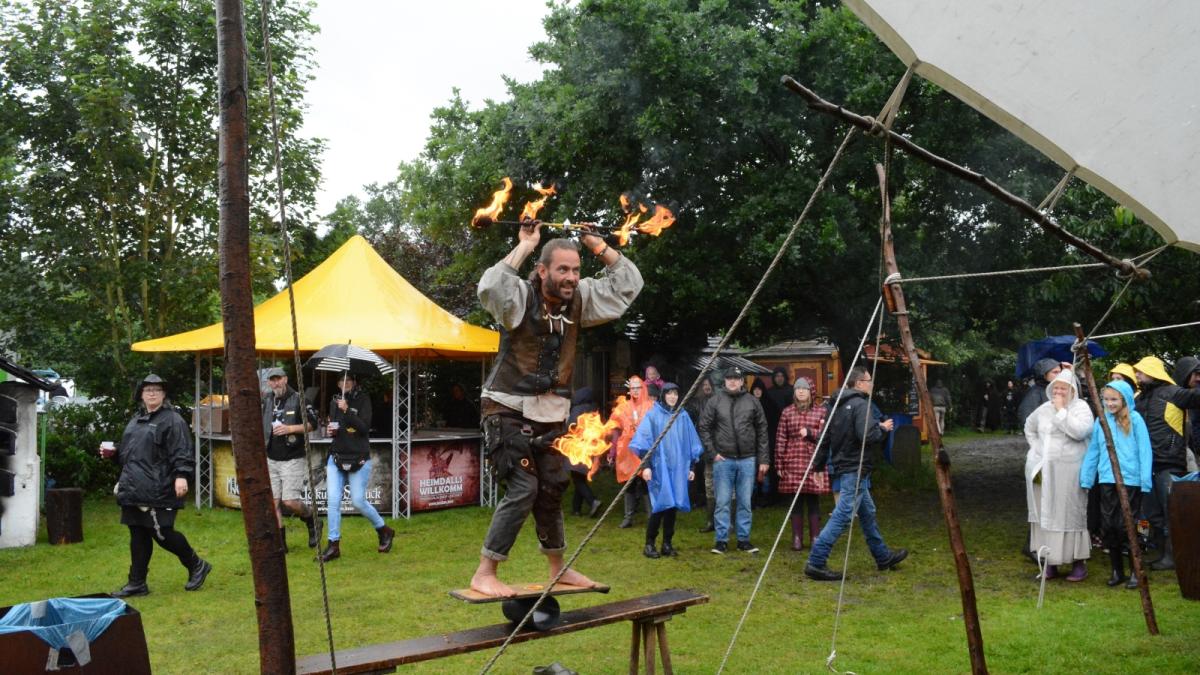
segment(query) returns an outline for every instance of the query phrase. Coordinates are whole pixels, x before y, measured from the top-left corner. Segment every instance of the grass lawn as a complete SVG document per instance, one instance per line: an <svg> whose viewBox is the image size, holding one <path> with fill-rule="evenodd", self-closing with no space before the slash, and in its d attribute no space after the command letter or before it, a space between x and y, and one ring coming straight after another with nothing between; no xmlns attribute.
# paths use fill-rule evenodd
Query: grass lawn
<svg viewBox="0 0 1200 675"><path fill-rule="evenodd" d="M1200 603L1181 599L1173 573L1154 573L1151 586L1162 636L1147 636L1136 591L1106 588L1107 564L1094 556L1089 580L1082 583L1050 582L1043 609L1038 610L1034 567L1016 554L1026 530L1019 469L1012 476L1013 441L965 434L952 442L960 515L972 564L988 664L992 672L1197 672L1200 668ZM882 475L875 493L881 527L890 546L910 548L910 558L894 572L877 572L855 527L834 667L861 673L968 672L970 667L954 569L933 482ZM344 520L343 557L327 566L335 643L340 649L501 622L498 605L470 606L447 597L447 590L467 584L491 511L461 508L418 515L408 522L389 521L399 532L392 554L376 554L373 530L359 517ZM613 586L611 594L562 597L563 611L677 587L709 593L712 600L669 622L673 661L678 673L712 672L720 662L784 514L783 507L756 510L753 537L763 554L710 554L711 535L697 533L704 513L681 514L675 543L682 553L675 559L649 560L642 556L644 516L633 529L620 530L611 516L578 561L580 570ZM217 509L182 513L176 525L216 568L201 592L184 593L185 571L163 549L156 550L148 581L153 593L131 601L143 614L153 668L160 673L249 673L258 669L257 638L250 569L240 512ZM785 541L775 558L730 661L731 673L826 672L839 584L811 582L802 575L806 553L791 552ZM49 597L110 591L122 585L128 565L128 537L111 496L86 501L84 543L0 551L0 606ZM511 646L492 672L523 673L556 660L582 673L617 673L627 668L629 627L621 624ZM288 565L298 655L324 651L326 639L318 570L305 546L303 524L291 520ZM530 522L501 572L510 581L540 580L546 572ZM492 652L480 652L413 666L412 672L477 672ZM577 544L594 521L567 515L568 545ZM967 450L975 437L996 446L974 456L1007 461L972 465ZM604 473L596 480L601 498L616 494L611 473ZM840 568L845 537L830 564Z"/></svg>

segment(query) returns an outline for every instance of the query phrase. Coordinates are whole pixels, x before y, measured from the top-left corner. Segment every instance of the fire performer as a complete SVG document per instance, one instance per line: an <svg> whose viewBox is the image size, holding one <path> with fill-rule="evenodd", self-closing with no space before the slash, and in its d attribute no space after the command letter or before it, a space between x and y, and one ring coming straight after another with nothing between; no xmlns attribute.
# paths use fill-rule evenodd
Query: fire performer
<svg viewBox="0 0 1200 675"><path fill-rule="evenodd" d="M496 576L499 563L505 561L526 518L533 512L540 548L548 559L551 579L562 570L565 544L561 498L568 481L561 455L550 446L563 432L570 406L570 384L578 330L620 318L640 292L644 282L636 266L594 234L581 234L582 243L606 266L604 277L580 279L579 245L567 239L553 239L544 246L529 280L522 280L516 272L540 242L540 222L533 221L521 226L516 247L501 261L484 272L477 289L481 303L501 326L500 350L482 391L485 442L495 477L507 481L506 493L496 509L482 547L479 564L469 586L478 592L495 597L515 596L515 591ZM590 587L595 583L576 570L566 570L559 582Z"/></svg>

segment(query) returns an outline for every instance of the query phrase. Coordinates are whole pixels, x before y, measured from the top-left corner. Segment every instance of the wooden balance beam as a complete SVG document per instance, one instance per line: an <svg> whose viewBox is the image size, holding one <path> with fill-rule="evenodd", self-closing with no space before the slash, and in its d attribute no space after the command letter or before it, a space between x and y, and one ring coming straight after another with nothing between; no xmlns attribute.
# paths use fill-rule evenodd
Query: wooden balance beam
<svg viewBox="0 0 1200 675"><path fill-rule="evenodd" d="M555 625L543 631L525 629L514 637L513 643L546 638L629 620L633 625L630 667L630 673L638 673L640 646L644 652L647 674L655 674L654 644L661 654L664 672L672 674L665 622L675 615L684 613L687 607L709 602L709 596L686 590L672 589L650 595L564 612L559 616ZM391 673L400 665L441 658L501 646L510 633L513 624L505 623L450 633L336 651L337 673ZM329 653L304 657L297 662L297 675L332 674Z"/></svg>

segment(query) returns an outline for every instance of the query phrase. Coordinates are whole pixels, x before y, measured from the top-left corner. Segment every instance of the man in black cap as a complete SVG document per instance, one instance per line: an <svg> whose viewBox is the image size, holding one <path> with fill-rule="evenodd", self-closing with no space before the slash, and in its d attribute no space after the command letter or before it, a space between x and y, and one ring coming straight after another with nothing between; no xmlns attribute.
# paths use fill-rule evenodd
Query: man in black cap
<svg viewBox="0 0 1200 675"><path fill-rule="evenodd" d="M761 481L769 468L767 420L762 406L757 398L747 393L744 388L745 379L743 371L734 365L724 373L724 387L711 398L702 413L698 429L705 451L706 458L712 461L715 498L716 503L714 511L715 542L711 552L724 555L728 547L728 532L730 528L730 502L737 494L736 534L738 551L757 554L758 550L750 541L752 518L751 498L756 480Z"/></svg>
<svg viewBox="0 0 1200 675"><path fill-rule="evenodd" d="M1062 369L1071 366L1051 358L1041 358L1033 366L1035 381L1022 399L1017 412L1017 429L1023 429L1026 420L1033 411L1049 400L1045 389L1057 376Z"/></svg>
<svg viewBox="0 0 1200 675"><path fill-rule="evenodd" d="M266 372L268 390L262 401L262 425L265 438L270 481L281 538L286 552L286 531L282 518L282 507L286 506L289 512L297 516L307 525L309 548L317 548L320 538L320 530L313 513L303 501L304 486L309 476L309 468L305 452L304 435L316 425L315 415L305 406L300 394L288 386L288 378L283 368L273 367Z"/></svg>

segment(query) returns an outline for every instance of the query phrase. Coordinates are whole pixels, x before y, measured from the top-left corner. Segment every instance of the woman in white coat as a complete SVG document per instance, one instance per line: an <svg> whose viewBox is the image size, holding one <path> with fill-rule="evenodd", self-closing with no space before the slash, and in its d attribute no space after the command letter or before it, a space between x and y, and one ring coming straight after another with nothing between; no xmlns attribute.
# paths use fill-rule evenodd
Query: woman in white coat
<svg viewBox="0 0 1200 675"><path fill-rule="evenodd" d="M1029 446L1025 467L1028 513L1030 525L1030 550L1046 562L1045 572L1047 580L1058 576L1057 564L1073 564L1072 570L1066 578L1070 581L1081 581L1087 578L1086 559L1090 557L1090 539L1087 527L1087 493L1079 484L1079 470L1089 442L1094 417L1088 405L1079 398L1076 380L1072 372L1064 368L1047 387L1048 399L1027 418L1024 429Z"/></svg>

